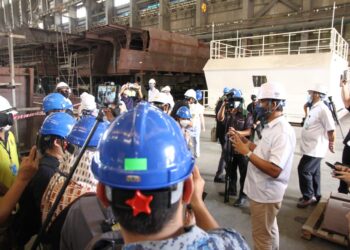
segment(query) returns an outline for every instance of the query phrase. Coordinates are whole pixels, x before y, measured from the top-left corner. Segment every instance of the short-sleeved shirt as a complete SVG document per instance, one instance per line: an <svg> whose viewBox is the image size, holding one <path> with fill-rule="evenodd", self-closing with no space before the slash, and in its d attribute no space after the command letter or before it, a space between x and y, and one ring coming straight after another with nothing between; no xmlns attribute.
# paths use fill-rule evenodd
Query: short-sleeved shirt
<svg viewBox="0 0 350 250"><path fill-rule="evenodd" d="M232 229L218 229L207 232L204 231L197 226L193 226L189 231L178 236L173 238L164 240L156 241L147 241L135 243L127 244L123 246L122 250L139 250L168 249L172 249L205 250L212 250L235 249L250 249L248 245L245 240L239 233Z"/></svg>
<svg viewBox="0 0 350 250"><path fill-rule="evenodd" d="M304 125L301 132L301 138L300 143L301 153L313 157L318 157L322 158L326 155L328 148L328 137L327 132L330 131L335 130L335 125L334 120L331 113L329 109L323 102L324 101L319 101L312 106L305 120Z"/></svg>
<svg viewBox="0 0 350 250"><path fill-rule="evenodd" d="M284 115L273 120L266 125L262 131L262 137L254 151L257 156L276 165L283 170L277 178L270 177L251 163L253 162L249 162L244 188L244 193L251 199L257 202L264 203L272 203L281 202L288 184L291 171L294 151L295 151L296 139L294 130L284 117Z"/></svg>
<svg viewBox="0 0 350 250"><path fill-rule="evenodd" d="M12 132L8 131L7 137L7 141L0 140L0 183L7 187L8 188L10 188L14 181L18 171L19 165L17 150L17 148L15 138Z"/></svg>
<svg viewBox="0 0 350 250"><path fill-rule="evenodd" d="M238 112L234 114L227 113L225 117L224 124L228 123L227 130L225 131L227 134L229 127L233 127L234 129L239 131L243 131L247 129L251 129L253 126L253 118L252 114L248 113L244 115L242 112Z"/></svg>

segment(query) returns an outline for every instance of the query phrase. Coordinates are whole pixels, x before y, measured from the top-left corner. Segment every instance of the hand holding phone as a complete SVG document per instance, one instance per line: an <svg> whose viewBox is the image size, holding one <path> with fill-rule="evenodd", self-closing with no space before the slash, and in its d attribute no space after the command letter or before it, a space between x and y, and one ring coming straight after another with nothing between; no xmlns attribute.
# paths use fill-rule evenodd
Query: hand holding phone
<svg viewBox="0 0 350 250"><path fill-rule="evenodd" d="M330 163L326 161L326 163L325 161L326 165L330 167L331 169L335 170L335 165Z"/></svg>

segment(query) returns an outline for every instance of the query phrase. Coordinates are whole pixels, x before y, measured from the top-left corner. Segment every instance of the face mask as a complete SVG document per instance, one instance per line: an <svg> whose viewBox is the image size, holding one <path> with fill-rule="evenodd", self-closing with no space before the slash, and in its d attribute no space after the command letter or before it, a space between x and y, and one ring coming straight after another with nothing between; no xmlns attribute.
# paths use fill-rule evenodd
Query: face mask
<svg viewBox="0 0 350 250"><path fill-rule="evenodd" d="M312 96L310 95L308 95L307 100L307 102L311 104L313 100Z"/></svg>
<svg viewBox="0 0 350 250"><path fill-rule="evenodd" d="M267 122L268 111L264 109L264 108L259 105L258 105L255 110L257 119L258 121L259 119L262 124L266 124Z"/></svg>
<svg viewBox="0 0 350 250"><path fill-rule="evenodd" d="M65 97L65 98L69 98L70 94L71 94L71 90L67 88L63 89L61 89L57 91Z"/></svg>
<svg viewBox="0 0 350 250"><path fill-rule="evenodd" d="M0 128L0 130L5 131L5 132L10 130L12 126L8 125L7 126Z"/></svg>
<svg viewBox="0 0 350 250"><path fill-rule="evenodd" d="M10 114L2 113L0 113L0 127L4 127L9 125L10 129L11 127L12 124L13 126L13 116L10 112Z"/></svg>
<svg viewBox="0 0 350 250"><path fill-rule="evenodd" d="M180 123L181 127L185 128L189 126L190 122L190 120L180 120Z"/></svg>
<svg viewBox="0 0 350 250"><path fill-rule="evenodd" d="M155 87L155 84L151 83L149 83L149 88L152 89Z"/></svg>
<svg viewBox="0 0 350 250"><path fill-rule="evenodd" d="M73 144L67 143L65 150L71 154L73 155L75 151L75 146Z"/></svg>

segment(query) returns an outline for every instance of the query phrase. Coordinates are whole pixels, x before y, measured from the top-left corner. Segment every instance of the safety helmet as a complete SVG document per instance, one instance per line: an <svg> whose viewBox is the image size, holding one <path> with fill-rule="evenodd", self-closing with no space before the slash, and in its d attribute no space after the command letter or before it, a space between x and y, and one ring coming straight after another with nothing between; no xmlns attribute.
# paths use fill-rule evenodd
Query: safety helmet
<svg viewBox="0 0 350 250"><path fill-rule="evenodd" d="M196 99L199 101L203 99L203 94L201 90L196 90Z"/></svg>
<svg viewBox="0 0 350 250"><path fill-rule="evenodd" d="M158 93L149 100L149 102L154 103L170 104L170 101L168 95L162 92L160 92Z"/></svg>
<svg viewBox="0 0 350 250"><path fill-rule="evenodd" d="M81 101L80 110L94 110L96 109L96 105L95 98L93 95L86 93L88 92L84 92L80 95Z"/></svg>
<svg viewBox="0 0 350 250"><path fill-rule="evenodd" d="M151 84L156 84L156 83L155 79L151 78L148 83Z"/></svg>
<svg viewBox="0 0 350 250"><path fill-rule="evenodd" d="M53 113L48 116L44 121L40 129L39 133L42 135L52 135L59 136L63 138L66 138L72 129L76 121L73 117L66 113L58 112L57 113Z"/></svg>
<svg viewBox="0 0 350 250"><path fill-rule="evenodd" d="M171 88L168 86L166 86L162 88L161 91L162 92L167 93L171 91Z"/></svg>
<svg viewBox="0 0 350 250"><path fill-rule="evenodd" d="M230 88L228 87L224 87L223 92L225 95L230 91Z"/></svg>
<svg viewBox="0 0 350 250"><path fill-rule="evenodd" d="M311 89L308 89L308 91L312 91L317 92L321 94L326 95L328 91L327 90L327 86L324 85L320 83L316 83Z"/></svg>
<svg viewBox="0 0 350 250"><path fill-rule="evenodd" d="M5 128L11 129L9 128L14 124L14 119L13 115L17 114L17 111L13 109L13 108L7 99L2 96L0 96L0 128L1 130Z"/></svg>
<svg viewBox="0 0 350 250"><path fill-rule="evenodd" d="M94 156L92 163L92 171L97 179L102 183L108 186L118 188L133 190L151 190L169 187L182 181L188 178L193 169L194 163L194 159L187 145L182 132L179 126L173 118L161 112L150 104L145 102L141 102L133 109L119 116L110 126L103 136L99 144L98 149Z"/></svg>
<svg viewBox="0 0 350 250"><path fill-rule="evenodd" d="M70 88L68 84L64 82L59 82L56 86L56 90L62 88Z"/></svg>
<svg viewBox="0 0 350 250"><path fill-rule="evenodd" d="M239 89L232 88L227 94L227 96L229 96L231 98L241 101L243 100L242 93Z"/></svg>
<svg viewBox="0 0 350 250"><path fill-rule="evenodd" d="M185 98L194 98L196 101L197 99L195 90L191 89L188 89L185 93L185 95L184 93Z"/></svg>
<svg viewBox="0 0 350 250"><path fill-rule="evenodd" d="M82 147L96 120L96 117L92 116L86 116L81 119L76 123L71 131L67 137L67 141L71 143L80 147ZM88 145L90 147L97 147L99 141L105 131L108 127L109 126L109 122L100 122L97 127Z"/></svg>
<svg viewBox="0 0 350 250"><path fill-rule="evenodd" d="M6 98L0 95L0 112L3 112L8 114L10 113L14 115L15 114L17 114L17 111L13 109L12 105L9 102Z"/></svg>
<svg viewBox="0 0 350 250"><path fill-rule="evenodd" d="M286 94L284 88L280 85L282 84L272 83L265 83L261 85L260 90L258 97L259 100L264 99L268 99L285 100L286 98Z"/></svg>
<svg viewBox="0 0 350 250"><path fill-rule="evenodd" d="M55 110L66 110L68 109L73 110L73 106L70 100L62 95L58 93L52 93L48 95L43 99L43 109L45 113Z"/></svg>
<svg viewBox="0 0 350 250"><path fill-rule="evenodd" d="M176 115L179 118L186 119L190 119L192 118L189 108L186 106L182 106L177 110Z"/></svg>

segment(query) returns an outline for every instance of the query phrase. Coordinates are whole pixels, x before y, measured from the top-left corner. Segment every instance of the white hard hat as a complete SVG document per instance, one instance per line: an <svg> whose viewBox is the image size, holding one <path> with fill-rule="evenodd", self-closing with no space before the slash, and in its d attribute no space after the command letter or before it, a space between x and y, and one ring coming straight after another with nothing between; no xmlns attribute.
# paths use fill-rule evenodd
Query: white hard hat
<svg viewBox="0 0 350 250"><path fill-rule="evenodd" d="M189 89L185 92L184 96L186 97L193 98L196 100L197 100L196 95L196 94L195 90L191 89Z"/></svg>
<svg viewBox="0 0 350 250"><path fill-rule="evenodd" d="M153 84L157 84L156 83L155 79L151 78L149 81L149 83Z"/></svg>
<svg viewBox="0 0 350 250"><path fill-rule="evenodd" d="M282 84L274 83L265 83L261 85L259 95L258 94L258 99L268 99L285 100L286 98L286 93L284 89L281 85Z"/></svg>
<svg viewBox="0 0 350 250"><path fill-rule="evenodd" d="M12 109L12 107L7 99L2 96L0 96L0 110L1 112L4 111L11 109Z"/></svg>
<svg viewBox="0 0 350 250"><path fill-rule="evenodd" d="M171 90L172 89L168 86L166 86L162 88L161 91L162 92L170 92Z"/></svg>
<svg viewBox="0 0 350 250"><path fill-rule="evenodd" d="M15 109L14 111L12 106L6 98L0 95L0 112L4 112L5 111L7 113L17 114L18 113Z"/></svg>
<svg viewBox="0 0 350 250"><path fill-rule="evenodd" d="M93 95L86 93L88 92L84 92L80 95L81 101L80 109L83 110L94 110L96 109L96 105L95 98Z"/></svg>
<svg viewBox="0 0 350 250"><path fill-rule="evenodd" d="M317 84L314 84L313 88L308 89L308 91L314 91L319 93L324 94L326 95L328 91L327 92L327 87L324 85L320 83L315 83Z"/></svg>
<svg viewBox="0 0 350 250"><path fill-rule="evenodd" d="M158 93L148 101L151 102L155 102L165 104L170 104L170 101L168 95L164 94L166 93L160 92Z"/></svg>
<svg viewBox="0 0 350 250"><path fill-rule="evenodd" d="M67 87L65 88L70 88L68 84L64 82L60 82L56 85L56 89L62 88Z"/></svg>

